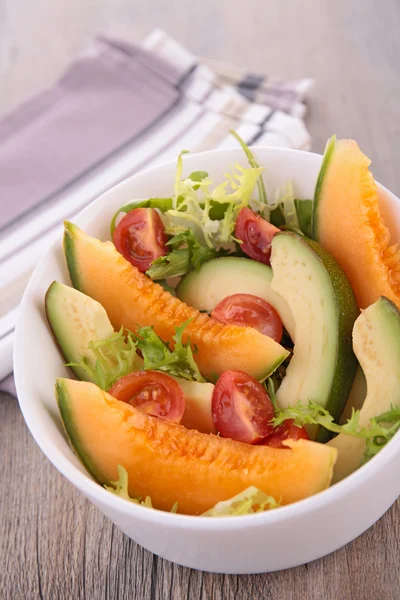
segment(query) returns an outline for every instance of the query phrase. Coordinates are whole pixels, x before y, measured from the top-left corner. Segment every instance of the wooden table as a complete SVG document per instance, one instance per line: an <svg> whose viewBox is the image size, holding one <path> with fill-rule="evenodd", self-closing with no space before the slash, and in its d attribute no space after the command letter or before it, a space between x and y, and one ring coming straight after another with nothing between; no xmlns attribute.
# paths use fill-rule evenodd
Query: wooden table
<svg viewBox="0 0 400 600"><path fill-rule="evenodd" d="M197 53L288 77L312 76L318 84L310 107L308 123L314 139L314 150L321 151L328 136L335 131L341 137L354 137L373 160L373 171L380 181L400 195L400 4L395 0L298 0L203 0L199 2L151 0L144 2L137 0L43 0L39 3L26 0L0 0L0 112L5 110L52 81L73 56L86 45L98 30L137 40L159 25ZM253 576L227 576L207 574L176 566L148 553L123 535L58 474L34 443L24 423L15 398L0 396L0 598L7 600L76 600L80 599L179 600L253 600L260 599L387 600L400 598L399 564L400 506L398 501L376 525L348 546L325 558L285 572Z"/></svg>

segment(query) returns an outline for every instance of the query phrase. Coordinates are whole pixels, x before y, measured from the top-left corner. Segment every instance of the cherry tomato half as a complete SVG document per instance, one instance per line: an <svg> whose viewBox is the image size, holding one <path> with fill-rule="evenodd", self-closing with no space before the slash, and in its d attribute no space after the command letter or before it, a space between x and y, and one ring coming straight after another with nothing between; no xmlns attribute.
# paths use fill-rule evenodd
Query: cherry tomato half
<svg viewBox="0 0 400 600"><path fill-rule="evenodd" d="M282 441L289 439L297 440L302 439L309 439L306 429L303 427L299 427L295 425L293 420L290 419L283 422L282 424L275 428L272 434L264 440L262 441L262 445L264 445L276 448L289 448L283 445Z"/></svg>
<svg viewBox="0 0 400 600"><path fill-rule="evenodd" d="M212 414L214 422L220 434L224 437L251 444L258 443L264 438L273 433L273 426L269 423L274 416L273 406L265 389L259 382L249 375L241 371L226 371L219 378L215 386L212 399Z"/></svg>
<svg viewBox="0 0 400 600"><path fill-rule="evenodd" d="M250 294L234 294L223 299L214 309L211 314L212 317L222 322L237 325L251 327L279 342L281 341L283 332L282 322L276 310L268 303L261 298Z"/></svg>
<svg viewBox="0 0 400 600"><path fill-rule="evenodd" d="M242 251L255 260L270 265L271 244L274 234L280 230L247 207L243 207L240 211L236 221L235 230L235 237L243 242L240 246Z"/></svg>
<svg viewBox="0 0 400 600"><path fill-rule="evenodd" d="M108 393L118 399L130 404L138 410L149 415L162 418L176 423L180 422L185 410L185 399L183 391L179 384L173 379L167 375L161 372L149 370L131 373L117 381L110 389Z"/></svg>
<svg viewBox="0 0 400 600"><path fill-rule="evenodd" d="M168 250L166 246L167 238L163 224L159 215L155 209L151 208L136 208L127 213L120 222L116 228L113 235L113 242L117 249L123 256L143 273L148 270L153 260L167 254Z"/></svg>

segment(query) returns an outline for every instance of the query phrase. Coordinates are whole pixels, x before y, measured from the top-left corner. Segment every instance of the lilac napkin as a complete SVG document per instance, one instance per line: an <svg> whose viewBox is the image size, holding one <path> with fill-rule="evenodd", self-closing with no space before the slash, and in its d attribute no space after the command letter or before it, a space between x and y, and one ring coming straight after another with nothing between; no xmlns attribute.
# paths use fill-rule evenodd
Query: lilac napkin
<svg viewBox="0 0 400 600"><path fill-rule="evenodd" d="M140 45L99 37L89 50L77 58L53 86L20 106L0 120L0 366L0 380L12 370L11 355L14 328L18 313L18 305L25 285L35 265L58 233L61 221L74 215L99 194L143 167L175 157L182 148L198 151L214 147L224 147L234 143L228 132L234 127L248 144L273 145L309 149L310 137L304 124L305 100L312 86L312 80L281 81L210 61L200 60L160 30L156 30ZM12 378L0 382L0 388L14 392Z"/></svg>

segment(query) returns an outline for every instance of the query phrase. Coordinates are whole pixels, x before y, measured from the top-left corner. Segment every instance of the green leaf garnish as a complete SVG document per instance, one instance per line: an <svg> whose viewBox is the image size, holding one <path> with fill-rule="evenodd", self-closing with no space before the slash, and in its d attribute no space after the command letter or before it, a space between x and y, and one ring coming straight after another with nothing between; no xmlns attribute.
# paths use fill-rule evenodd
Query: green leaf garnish
<svg viewBox="0 0 400 600"><path fill-rule="evenodd" d="M238 141L246 155L246 156L251 167L256 168L260 168L260 166L256 160L253 154L248 146L235 130L230 130L231 135ZM257 181L257 185L259 193L259 199L262 204L267 204L267 195L262 174Z"/></svg>
<svg viewBox="0 0 400 600"><path fill-rule="evenodd" d="M257 182L259 194L259 204L252 200L250 207L259 212L268 220L277 227L291 230L311 238L312 236L312 221L313 201L295 199L293 193L292 182L288 181L281 190L278 190L274 204L268 204L267 196L264 182L262 174ZM254 168L258 168L259 165L250 149L241 137L234 130L229 131L237 140L246 154L250 165Z"/></svg>
<svg viewBox="0 0 400 600"><path fill-rule="evenodd" d="M334 422L334 417L324 408L318 404L313 402L306 404L298 403L282 411L276 406L276 415L272 421L274 426L278 426L288 419L293 419L295 424L300 427L307 425L318 425L323 427L329 431L335 433L339 433L365 440L366 444L366 448L363 459L368 460L377 454L382 447L388 443L400 428L400 408L393 407L388 411L380 415L370 419L369 425L365 427L360 426L359 422L360 414L360 410L352 410L351 416L345 424L341 425Z"/></svg>
<svg viewBox="0 0 400 600"><path fill-rule="evenodd" d="M116 381L132 372L142 370L159 370L174 376L193 381L204 382L194 358L194 354L189 339L184 343L183 338L184 331L190 321L188 321L175 328L175 334L173 338L175 345L173 349L156 334L151 326L140 328L134 333L128 331L126 337L123 328L111 337L105 340L89 342L88 349L94 353L96 360L93 364L86 355L77 363L70 363L66 366L80 367L85 370L91 381L107 392ZM137 353L137 349L141 349L143 360Z"/></svg>
<svg viewBox="0 0 400 600"><path fill-rule="evenodd" d="M144 366L145 370L159 370L167 373L171 375L192 381L204 382L205 381L201 374L195 361L189 338L185 344L182 338L185 329L190 321L184 323L180 326L175 328L175 334L173 337L175 344L172 350L168 343L162 341L156 334L151 326L141 328L137 334L137 347L140 349L143 356Z"/></svg>
<svg viewBox="0 0 400 600"><path fill-rule="evenodd" d="M205 171L194 171L196 172L192 172L188 177L190 179L195 182L200 182L203 180L208 178L208 173Z"/></svg>
<svg viewBox="0 0 400 600"><path fill-rule="evenodd" d="M174 250L166 255L158 258L153 261L146 273L150 278L156 281L186 274L190 269L190 251L186 248Z"/></svg>
<svg viewBox="0 0 400 600"><path fill-rule="evenodd" d="M280 501L275 500L273 497L266 494L254 486L252 486L230 499L217 503L213 508L205 512L202 516L235 516L248 514L252 514L269 510L274 509L280 506Z"/></svg>
<svg viewBox="0 0 400 600"><path fill-rule="evenodd" d="M153 508L151 498L150 496L146 496L143 500L141 497L130 497L128 489L128 474L126 470L122 465L118 465L118 481L110 481L110 486L104 485L104 488L111 493L130 502L144 506L148 508ZM171 513L177 513L178 505L176 501L171 509Z"/></svg>
<svg viewBox="0 0 400 600"><path fill-rule="evenodd" d="M197 171L182 180L183 165L182 161L183 151L178 158L174 189L172 200L172 208L162 213L161 217L163 221L167 234L175 237L179 234L188 230L192 231L196 240L200 245L213 249L218 248L222 245L233 241L232 235L237 215L243 207L248 205L253 193L256 184L262 172L260 167L253 167L245 169L238 164L231 173L226 175L226 180L212 189L212 182L205 171Z"/></svg>
<svg viewBox="0 0 400 600"><path fill-rule="evenodd" d="M195 238L194 233L189 229L178 234L169 240L166 244L173 249L167 255L160 257L153 261L146 274L154 280L164 279L176 276L181 276L194 269L197 271L204 262L220 256L225 256L228 252L223 249L217 250L201 244Z"/></svg>
<svg viewBox="0 0 400 600"><path fill-rule="evenodd" d="M301 232L307 237L312 239L312 223L313 205L313 201L308 199L296 199L295 203L299 225Z"/></svg>
<svg viewBox="0 0 400 600"><path fill-rule="evenodd" d="M130 332L125 336L123 327L109 339L92 341L89 343L88 348L94 355L96 359L94 365L87 356L82 357L79 363L69 363L65 366L76 367L80 367L86 371L90 379L96 383L100 388L107 391L117 380L134 371L140 369L141 365L141 360L136 351L136 342L134 334Z"/></svg>

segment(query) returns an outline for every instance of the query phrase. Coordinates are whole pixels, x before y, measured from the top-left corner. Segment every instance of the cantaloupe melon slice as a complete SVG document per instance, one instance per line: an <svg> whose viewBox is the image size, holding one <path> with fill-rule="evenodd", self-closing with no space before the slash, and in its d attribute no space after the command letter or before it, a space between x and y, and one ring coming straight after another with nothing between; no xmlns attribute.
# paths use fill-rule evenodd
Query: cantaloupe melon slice
<svg viewBox="0 0 400 600"><path fill-rule="evenodd" d="M288 352L280 345L270 338L253 329L224 324L203 314L174 297L128 262L115 248L111 242L102 242L88 235L71 223L66 223L64 241L64 249L73 286L99 302L104 307L113 326L117 331L122 326L132 331L140 327L151 325L156 333L165 341L171 341L175 333L175 327L192 318L184 332L184 342L189 335L192 344L199 348L195 358L203 377L214 380L225 370L242 370L261 380L271 374L287 356Z"/></svg>
<svg viewBox="0 0 400 600"><path fill-rule="evenodd" d="M151 496L154 508L169 510L178 501L178 511L187 514L200 514L213 507L216 503L230 498L252 485L286 504L311 496L329 486L337 453L335 449L321 444L304 440L286 442L290 449L280 449L245 444L210 434L205 434L141 413L128 404L117 400L93 384L65 379L57 379L56 396L65 428L72 446L87 469L100 484L118 479L117 466L122 465L129 474L129 492L131 496Z"/></svg>
<svg viewBox="0 0 400 600"><path fill-rule="evenodd" d="M313 236L336 260L346 273L354 292L360 308L365 308L374 302L381 296L387 297L400 307L400 255L399 244L390 245L390 234L380 215L377 187L372 174L369 170L370 160L361 151L354 140L338 140L334 137L328 142L315 191L313 219Z"/></svg>

